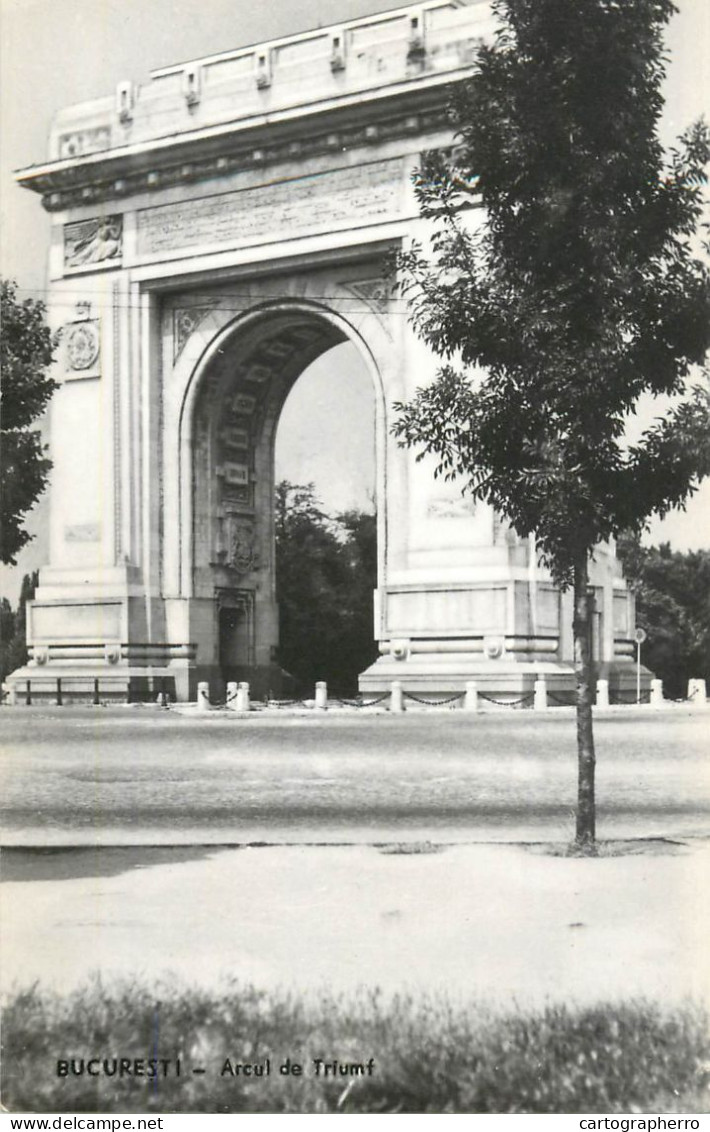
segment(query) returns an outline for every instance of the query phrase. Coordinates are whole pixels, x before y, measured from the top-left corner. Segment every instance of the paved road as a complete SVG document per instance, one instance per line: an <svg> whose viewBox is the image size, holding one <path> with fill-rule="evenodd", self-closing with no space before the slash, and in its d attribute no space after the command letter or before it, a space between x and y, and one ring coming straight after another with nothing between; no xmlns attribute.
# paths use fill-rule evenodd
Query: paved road
<svg viewBox="0 0 710 1132"><path fill-rule="evenodd" d="M5 708L0 709L0 820L4 845L176 845L268 843L355 843L405 840L462 841L571 840L576 780L574 718L566 709L536 716L523 711L468 716L458 711L403 715L252 716L242 719L215 714L204 718L145 708ZM599 836L707 836L710 831L709 714L684 708L657 711L645 708L605 713L597 718Z"/></svg>

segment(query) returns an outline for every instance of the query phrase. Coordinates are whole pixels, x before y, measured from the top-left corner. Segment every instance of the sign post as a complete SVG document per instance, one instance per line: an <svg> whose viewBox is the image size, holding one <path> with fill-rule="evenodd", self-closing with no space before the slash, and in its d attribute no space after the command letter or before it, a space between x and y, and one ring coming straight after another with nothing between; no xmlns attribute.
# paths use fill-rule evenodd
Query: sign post
<svg viewBox="0 0 710 1132"><path fill-rule="evenodd" d="M637 676L636 683L636 703L640 705L641 691L641 646L647 638L645 630L641 628L636 628L634 635L634 639L636 643Z"/></svg>

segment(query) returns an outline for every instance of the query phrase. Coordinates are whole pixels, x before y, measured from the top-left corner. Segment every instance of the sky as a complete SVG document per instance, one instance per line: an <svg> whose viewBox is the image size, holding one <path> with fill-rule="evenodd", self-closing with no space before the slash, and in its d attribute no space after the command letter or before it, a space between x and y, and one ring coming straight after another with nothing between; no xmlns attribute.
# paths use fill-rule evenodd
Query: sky
<svg viewBox="0 0 710 1132"><path fill-rule="evenodd" d="M151 69L401 6L391 0L271 0L261 4L238 0L0 0L0 269L3 275L15 278L25 294L43 297L50 221L36 195L15 185L12 170L45 161L51 116L59 107L110 94L120 80L146 81ZM345 346L340 355L322 359L316 373L300 380L287 408L290 424L280 432L291 437L280 444L278 473L301 482L315 479L329 507L366 505L372 493L370 394L362 374L354 370ZM710 0L676 0L680 10L670 25L666 41L671 58L666 86L666 107L661 133L667 146L691 121L710 108ZM687 510L651 527L650 541L669 540L679 549L710 546L710 485L704 486ZM319 444L326 421L333 441L326 449ZM352 421L361 420L361 435L353 437Z"/></svg>

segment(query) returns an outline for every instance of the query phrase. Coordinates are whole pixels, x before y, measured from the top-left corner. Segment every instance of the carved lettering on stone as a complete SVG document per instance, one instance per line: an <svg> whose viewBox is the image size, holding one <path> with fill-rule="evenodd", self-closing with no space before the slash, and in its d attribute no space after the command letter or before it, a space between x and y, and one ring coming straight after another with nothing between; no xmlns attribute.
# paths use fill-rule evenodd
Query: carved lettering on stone
<svg viewBox="0 0 710 1132"><path fill-rule="evenodd" d="M398 215L402 202L403 170L401 159L391 159L357 167L336 170L273 184L139 210L137 214L137 246L139 256L153 257L179 249L212 244L218 246L247 244L312 230L341 228Z"/></svg>
<svg viewBox="0 0 710 1132"><path fill-rule="evenodd" d="M64 530L64 535L66 543L92 543L99 542L101 538L101 527L99 523L86 523L70 526L66 526Z"/></svg>
<svg viewBox="0 0 710 1132"><path fill-rule="evenodd" d="M69 270L96 264L114 265L120 262L122 251L122 215L116 215L69 223L64 226L64 266Z"/></svg>
<svg viewBox="0 0 710 1132"><path fill-rule="evenodd" d="M470 519L476 512L476 501L468 497L454 498L440 497L429 500L427 508L427 517L434 519Z"/></svg>

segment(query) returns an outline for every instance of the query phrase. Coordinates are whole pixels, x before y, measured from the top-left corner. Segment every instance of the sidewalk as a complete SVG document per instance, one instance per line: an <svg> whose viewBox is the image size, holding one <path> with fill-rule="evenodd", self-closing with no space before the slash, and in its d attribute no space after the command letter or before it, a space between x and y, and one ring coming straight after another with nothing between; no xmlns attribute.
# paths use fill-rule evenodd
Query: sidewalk
<svg viewBox="0 0 710 1132"><path fill-rule="evenodd" d="M302 846L220 850L181 850L181 859L168 863L152 849L103 849L89 859L70 852L42 858L43 874L59 878L5 883L2 887L2 919L5 926L2 965L3 991L36 981L66 991L96 972L155 981L168 974L191 985L216 986L225 978L306 992L326 988L333 993L378 985L386 993L402 990L445 991L454 1000L476 998L501 1003L539 1004L547 999L582 1002L643 996L673 1003L688 995L710 1003L708 879L710 874L710 842L680 845L659 841L626 845L624 855L593 859L553 857L538 848L510 845Z"/></svg>

